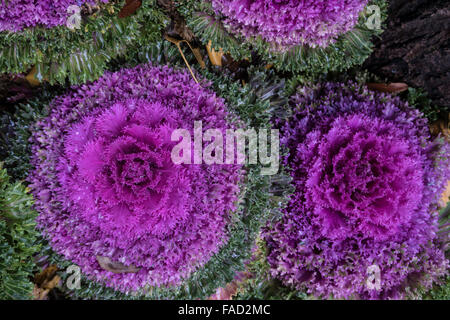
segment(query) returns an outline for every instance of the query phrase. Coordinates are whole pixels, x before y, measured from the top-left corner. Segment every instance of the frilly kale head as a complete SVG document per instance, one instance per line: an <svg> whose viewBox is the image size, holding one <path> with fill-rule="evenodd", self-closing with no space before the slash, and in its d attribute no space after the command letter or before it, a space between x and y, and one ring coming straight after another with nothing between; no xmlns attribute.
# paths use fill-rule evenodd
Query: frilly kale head
<svg viewBox="0 0 450 320"><path fill-rule="evenodd" d="M236 60L249 59L253 52L257 52L267 64L271 64L279 71L310 74L319 74L334 71L344 71L354 66L362 64L372 51L372 37L380 35L382 31L381 27L374 28L370 25L375 19L374 13L379 17L381 23L387 16L387 2L383 0L376 0L368 1L365 9L356 14L365 1L352 1L342 2L328 1L304 3L305 8L296 7L297 11L292 8L293 4L289 3L271 6L266 4L263 0L250 3L236 1L232 4L218 0L188 0L186 1L177 1L180 13L186 17L187 25L191 28L203 44L210 44L212 48L220 49L229 54ZM295 20L297 24L292 24L280 29L279 25L298 16L303 18ZM320 21L324 17L318 18L315 10L326 10L328 21ZM335 30L331 28L323 28L326 24L333 20ZM342 6L345 10L337 10L333 5ZM284 34L284 30L289 30L289 38ZM318 28L322 29L321 33L314 31Z"/></svg>

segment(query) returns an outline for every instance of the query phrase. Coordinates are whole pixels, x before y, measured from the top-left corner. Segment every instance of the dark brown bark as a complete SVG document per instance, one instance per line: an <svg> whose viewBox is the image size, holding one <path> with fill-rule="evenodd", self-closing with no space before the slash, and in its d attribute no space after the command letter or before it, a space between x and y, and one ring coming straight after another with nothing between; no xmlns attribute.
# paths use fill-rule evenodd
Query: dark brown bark
<svg viewBox="0 0 450 320"><path fill-rule="evenodd" d="M413 87L425 89L435 105L445 108L450 108L450 0L391 0L386 30L376 42L376 49L365 65L373 73L394 82L404 82Z"/></svg>

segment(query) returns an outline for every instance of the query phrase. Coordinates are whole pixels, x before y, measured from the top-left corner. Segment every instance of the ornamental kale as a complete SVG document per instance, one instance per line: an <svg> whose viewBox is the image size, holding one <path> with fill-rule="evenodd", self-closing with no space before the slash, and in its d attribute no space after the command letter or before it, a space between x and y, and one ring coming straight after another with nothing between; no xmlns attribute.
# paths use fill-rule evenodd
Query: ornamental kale
<svg viewBox="0 0 450 320"><path fill-rule="evenodd" d="M65 24L70 15L67 11L68 8L73 5L79 5L86 3L92 4L96 2L92 0L38 0L1 0L0 5L0 31L11 31L16 32L28 27L41 26L48 28ZM100 0L105 3L109 0Z"/></svg>
<svg viewBox="0 0 450 320"><path fill-rule="evenodd" d="M268 258L272 275L282 280L284 284L323 298L354 298L371 299L400 298L415 296L425 288L430 288L435 280L447 272L448 264L438 238L438 199L449 176L449 146L439 139L431 141L426 119L417 111L393 96L372 93L352 83L338 84L326 83L314 88L302 88L292 99L295 106L294 115L283 127L282 142L290 153L283 160L290 169L296 191L292 196L282 218L272 226L267 227L264 234L268 250ZM371 270L380 270L380 278L370 278Z"/></svg>
<svg viewBox="0 0 450 320"><path fill-rule="evenodd" d="M325 47L334 42L338 36L350 30L357 24L359 15L369 0L331 0L325 1L307 0L303 1L295 0L211 0L212 6L217 15L224 16L224 24L229 31L240 34L247 38L261 38L265 41L271 43L273 47L277 48L283 51L293 46L300 45L307 45L311 47Z"/></svg>
<svg viewBox="0 0 450 320"><path fill-rule="evenodd" d="M127 293L149 286L176 286L207 262L228 240L227 226L236 203L242 171L239 165L174 165L171 159L171 151L176 142L171 141L171 132L179 128L192 129L195 120L204 120L211 128L226 129L228 115L223 99L219 98L208 87L208 83L196 84L187 71L177 71L166 66L160 67L146 65L106 74L96 82L76 88L70 93L51 102L51 115L39 122L32 138L35 169L31 176L31 186L36 198L36 207L39 212L38 226L48 238L54 250L80 266L82 271L90 278ZM114 273L103 269L98 262L98 256L128 266L138 272Z"/></svg>
<svg viewBox="0 0 450 320"><path fill-rule="evenodd" d="M0 274L0 300L19 299L32 299L33 285L32 281L33 275L36 268L33 258L39 251L40 247L37 243L38 233L35 229L36 224L35 222L36 212L31 209L33 203L33 199L28 190L24 185L18 182L12 184L6 171L0 162Z"/></svg>

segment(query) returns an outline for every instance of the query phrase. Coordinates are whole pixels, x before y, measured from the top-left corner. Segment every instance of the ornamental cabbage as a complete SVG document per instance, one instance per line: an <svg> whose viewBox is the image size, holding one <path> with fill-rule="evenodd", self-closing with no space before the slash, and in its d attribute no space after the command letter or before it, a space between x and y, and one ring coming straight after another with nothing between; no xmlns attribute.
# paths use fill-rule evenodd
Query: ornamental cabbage
<svg viewBox="0 0 450 320"><path fill-rule="evenodd" d="M0 31L10 31L17 32L29 27L42 26L46 28L49 28L61 25L65 25L67 20L70 15L67 11L70 6L76 5L80 6L85 3L92 4L96 2L92 0L60 0L56 1L52 0L2 0L0 4ZM105 3L109 0L100 0Z"/></svg>
<svg viewBox="0 0 450 320"><path fill-rule="evenodd" d="M343 84L326 83L313 88L303 88L292 98L295 108L293 117L282 126L282 142L289 151L283 162L291 171L295 191L281 219L265 229L264 234L268 249L268 259L272 275L282 280L284 284L322 298L346 298L369 299L404 298L417 295L424 288L430 288L435 280L447 272L448 264L438 238L438 201L449 175L449 145L439 140L431 141L427 124L421 113L404 103L397 97L370 92L353 83Z"/></svg>
<svg viewBox="0 0 450 320"><path fill-rule="evenodd" d="M217 15L224 17L224 24L229 31L240 34L246 38L261 38L275 47L283 51L297 45L306 45L312 47L325 47L334 42L338 36L352 29L358 22L358 16L367 4L369 0L329 0L325 1L309 0L300 1L296 0L211 0L212 6Z"/></svg>
<svg viewBox="0 0 450 320"><path fill-rule="evenodd" d="M208 83L196 84L187 71L178 71L165 66L144 65L107 74L94 83L75 88L69 93L54 100L51 104L51 114L39 122L32 138L34 171L31 176L31 186L36 199L36 207L39 212L38 227L44 232L54 250L79 266L89 278L124 292L135 291L148 286L177 286L211 258L228 241L227 227L236 205L242 171L238 165L174 165L170 154L176 142L170 141L173 130L181 128L193 131L194 121L202 121L210 127L226 132L228 114L223 100L208 88ZM99 257L129 268L132 272L127 271L116 273L103 269L99 263Z"/></svg>

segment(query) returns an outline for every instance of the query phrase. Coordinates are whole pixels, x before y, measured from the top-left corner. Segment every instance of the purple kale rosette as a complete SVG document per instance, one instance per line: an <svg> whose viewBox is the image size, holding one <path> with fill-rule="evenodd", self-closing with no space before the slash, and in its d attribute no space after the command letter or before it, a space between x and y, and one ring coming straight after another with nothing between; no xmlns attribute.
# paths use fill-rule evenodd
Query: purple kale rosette
<svg viewBox="0 0 450 320"><path fill-rule="evenodd" d="M175 70L167 66L144 65L114 73L107 73L96 82L71 89L69 93L52 101L50 115L39 122L32 137L34 170L31 175L31 184L39 214L38 226L46 236L54 250L81 267L82 272L92 279L124 292L135 291L145 287L176 286L207 262L228 240L227 226L236 207L242 173L241 165L197 165L173 164L171 157L172 148L179 142L171 142L171 134L176 129L185 129L193 132L194 121L204 121L205 129L214 128L225 132L229 114L223 100L208 88L208 83L197 84L186 71ZM114 273L105 269L99 264L98 256L130 268L135 271Z"/></svg>
<svg viewBox="0 0 450 320"><path fill-rule="evenodd" d="M448 264L441 244L438 240L438 200L450 175L449 165L450 147L440 139L431 141L427 122L419 111L412 108L397 97L371 92L354 83L342 84L326 83L313 88L301 88L292 100L295 106L293 118L283 124L281 142L289 152L283 162L291 171L295 191L280 220L265 230L264 235L268 249L268 258L272 275L282 280L284 284L322 298L381 299L417 296L422 288L430 288L432 283L447 272Z"/></svg>
<svg viewBox="0 0 450 320"><path fill-rule="evenodd" d="M282 50L299 45L306 45L312 47L325 47L334 42L338 36L351 30L358 22L359 14L367 4L369 0L329 0L325 1L307 0L210 0L214 11L218 15L224 17L224 24L229 31L239 34L248 39L253 38L260 38L274 47Z"/></svg>
<svg viewBox="0 0 450 320"><path fill-rule="evenodd" d="M93 4L97 1L91 0L0 0L0 31L11 31L16 32L21 31L25 28L40 26L47 28L63 25L65 25L67 20L70 15L68 12L68 7L75 5L80 6L85 3ZM102 0L96 2L108 2L108 0Z"/></svg>

